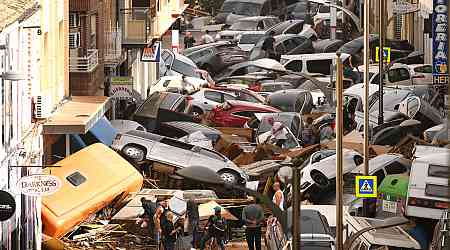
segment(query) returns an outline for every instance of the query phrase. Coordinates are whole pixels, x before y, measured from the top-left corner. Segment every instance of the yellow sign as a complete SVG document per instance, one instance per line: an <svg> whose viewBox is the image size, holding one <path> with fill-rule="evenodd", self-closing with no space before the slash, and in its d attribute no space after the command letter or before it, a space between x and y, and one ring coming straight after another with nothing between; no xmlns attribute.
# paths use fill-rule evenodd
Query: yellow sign
<svg viewBox="0 0 450 250"><path fill-rule="evenodd" d="M384 47L383 50L384 55L383 56L384 62L390 63L391 59L390 61L391 53L391 48L389 47ZM376 50L376 62L379 62L379 48L377 45Z"/></svg>
<svg viewBox="0 0 450 250"><path fill-rule="evenodd" d="M377 177L375 176L356 176L355 185L355 189L356 197L359 198L376 198L377 196Z"/></svg>

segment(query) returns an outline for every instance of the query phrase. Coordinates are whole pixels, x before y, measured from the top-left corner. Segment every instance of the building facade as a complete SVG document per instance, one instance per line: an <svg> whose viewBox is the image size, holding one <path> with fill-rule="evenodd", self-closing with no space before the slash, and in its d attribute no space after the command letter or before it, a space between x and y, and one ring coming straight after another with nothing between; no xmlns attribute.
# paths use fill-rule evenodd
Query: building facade
<svg viewBox="0 0 450 250"><path fill-rule="evenodd" d="M0 36L0 122L2 130L0 134L0 189L13 195L16 205L15 214L6 221L0 222L0 241L3 249L41 249L41 231L40 198L20 194L16 189L17 182L21 177L40 173L42 168L42 147L43 139L41 133L45 115L50 113L63 99L68 93L68 57L66 36L67 32L68 4L63 0L43 0L33 1L17 15L1 27Z"/></svg>

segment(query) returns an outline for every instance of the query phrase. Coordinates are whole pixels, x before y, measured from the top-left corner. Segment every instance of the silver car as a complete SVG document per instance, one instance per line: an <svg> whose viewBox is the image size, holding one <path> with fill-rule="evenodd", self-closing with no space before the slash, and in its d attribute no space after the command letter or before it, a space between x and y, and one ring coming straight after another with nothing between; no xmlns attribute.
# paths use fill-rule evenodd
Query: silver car
<svg viewBox="0 0 450 250"><path fill-rule="evenodd" d="M147 132L134 130L123 134L119 134L113 142L111 147L115 150L122 153L126 157L136 162L145 160L163 163L178 168L182 168L190 166L202 166L213 170L218 173L221 178L226 182L237 184L245 184L248 179L248 175L238 167L231 161L221 154L217 152L189 144L170 138Z"/></svg>

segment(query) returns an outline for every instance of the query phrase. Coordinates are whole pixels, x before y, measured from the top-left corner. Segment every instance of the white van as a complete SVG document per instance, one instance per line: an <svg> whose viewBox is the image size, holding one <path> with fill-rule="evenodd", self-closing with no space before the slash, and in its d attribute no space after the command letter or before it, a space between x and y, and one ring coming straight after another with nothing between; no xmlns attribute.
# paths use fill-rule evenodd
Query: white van
<svg viewBox="0 0 450 250"><path fill-rule="evenodd" d="M449 184L448 181L450 177L450 170L449 161L450 149L427 146L416 146L415 159L412 165L409 182L406 209L406 215L411 216L439 220L445 210L449 208L450 200Z"/></svg>
<svg viewBox="0 0 450 250"><path fill-rule="evenodd" d="M280 62L287 70L314 75L315 74L320 74L329 76L331 73L331 69L332 65L335 65L336 53L317 53L315 54L310 54L288 55L282 55ZM340 54L343 62L351 55L345 53Z"/></svg>

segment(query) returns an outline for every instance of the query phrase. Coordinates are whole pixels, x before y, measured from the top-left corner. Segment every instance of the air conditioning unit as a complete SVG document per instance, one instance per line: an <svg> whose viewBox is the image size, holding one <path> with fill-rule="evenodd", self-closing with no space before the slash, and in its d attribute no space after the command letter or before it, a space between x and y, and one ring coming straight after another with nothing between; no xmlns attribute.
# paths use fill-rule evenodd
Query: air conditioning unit
<svg viewBox="0 0 450 250"><path fill-rule="evenodd" d="M47 96L43 95L39 95L35 97L35 117L38 119L44 119L50 117L50 116L52 112L52 103L51 99Z"/></svg>

